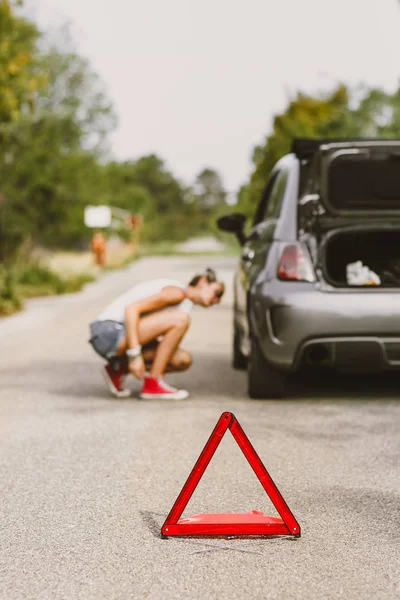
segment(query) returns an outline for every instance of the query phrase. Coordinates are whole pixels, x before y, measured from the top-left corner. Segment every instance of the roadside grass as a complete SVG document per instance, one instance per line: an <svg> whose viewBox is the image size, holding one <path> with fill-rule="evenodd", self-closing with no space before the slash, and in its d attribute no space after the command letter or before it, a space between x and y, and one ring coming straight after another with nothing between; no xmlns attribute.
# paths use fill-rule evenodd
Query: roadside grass
<svg viewBox="0 0 400 600"><path fill-rule="evenodd" d="M23 309L25 300L42 296L53 296L81 291L85 284L95 281L101 272L123 268L137 258L135 249L131 244L109 249L106 265L103 270L94 264L93 256L90 251L84 252L65 251L59 252L38 251L36 257L27 262L20 262L7 269L0 266L0 317L10 315Z"/></svg>
<svg viewBox="0 0 400 600"><path fill-rule="evenodd" d="M137 257L136 248L131 244L125 244L121 246L112 246L107 249L106 260L104 268L101 268L95 264L93 255L89 250L85 251L66 251L50 253L43 256L41 262L57 273L65 275L88 273L96 277L102 272L122 268L134 261Z"/></svg>
<svg viewBox="0 0 400 600"><path fill-rule="evenodd" d="M132 244L128 244L119 248L114 248L109 251L104 270L109 271L115 270L123 268L127 266L133 262L138 259L138 252L136 246Z"/></svg>
<svg viewBox="0 0 400 600"><path fill-rule="evenodd" d="M22 309L23 307L23 299L16 283L15 273L2 267L0 269L0 315L3 316L9 315Z"/></svg>
<svg viewBox="0 0 400 600"><path fill-rule="evenodd" d="M85 273L63 276L53 271L40 263L34 262L35 263L19 264L8 270L3 267L0 271L0 316L6 316L23 309L25 299L43 296L58 295L68 293L73 293L81 290L85 284L94 281L95 277L91 274Z"/></svg>
<svg viewBox="0 0 400 600"><path fill-rule="evenodd" d="M88 273L69 274L64 277L58 273L39 263L33 263L16 268L16 282L21 294L24 298L30 298L40 296L58 295L80 291L85 284L94 281L95 277Z"/></svg>

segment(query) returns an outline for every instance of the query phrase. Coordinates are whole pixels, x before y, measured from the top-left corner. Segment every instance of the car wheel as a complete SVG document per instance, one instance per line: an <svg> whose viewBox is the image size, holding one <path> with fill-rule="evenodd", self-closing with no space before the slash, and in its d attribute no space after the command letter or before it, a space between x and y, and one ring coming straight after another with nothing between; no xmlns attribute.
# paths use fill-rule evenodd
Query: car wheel
<svg viewBox="0 0 400 600"><path fill-rule="evenodd" d="M242 352L240 348L240 336L236 325L234 324L233 338L232 361L232 365L234 369L241 370L246 370L248 361L246 356Z"/></svg>
<svg viewBox="0 0 400 600"><path fill-rule="evenodd" d="M278 369L265 360L260 347L258 340L252 335L250 340L251 350L248 362L248 392L250 397L254 399L281 398L287 397L290 393L289 384L289 374Z"/></svg>

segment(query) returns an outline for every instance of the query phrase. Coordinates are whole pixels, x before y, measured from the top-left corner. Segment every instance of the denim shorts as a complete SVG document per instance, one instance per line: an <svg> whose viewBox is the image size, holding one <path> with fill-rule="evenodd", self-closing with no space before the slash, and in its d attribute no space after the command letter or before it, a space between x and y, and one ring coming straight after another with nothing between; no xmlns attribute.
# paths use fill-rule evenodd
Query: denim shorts
<svg viewBox="0 0 400 600"><path fill-rule="evenodd" d="M90 337L89 342L97 353L104 358L108 359L115 356L117 350L125 336L125 324L116 321L108 320L102 321L98 320L90 323Z"/></svg>

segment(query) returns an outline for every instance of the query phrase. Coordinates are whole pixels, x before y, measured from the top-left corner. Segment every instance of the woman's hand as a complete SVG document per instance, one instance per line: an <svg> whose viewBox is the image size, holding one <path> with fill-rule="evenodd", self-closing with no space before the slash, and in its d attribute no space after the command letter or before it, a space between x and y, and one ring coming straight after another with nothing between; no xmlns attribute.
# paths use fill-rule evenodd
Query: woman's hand
<svg viewBox="0 0 400 600"><path fill-rule="evenodd" d="M140 355L135 358L129 360L129 369L130 373L139 379L143 379L145 374L145 367L143 359L141 355Z"/></svg>

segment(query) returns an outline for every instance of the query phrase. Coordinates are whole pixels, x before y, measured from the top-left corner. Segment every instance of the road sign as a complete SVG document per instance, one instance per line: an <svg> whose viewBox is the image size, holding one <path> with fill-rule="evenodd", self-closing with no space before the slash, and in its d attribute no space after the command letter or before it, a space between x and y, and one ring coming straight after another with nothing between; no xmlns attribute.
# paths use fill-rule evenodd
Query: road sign
<svg viewBox="0 0 400 600"><path fill-rule="evenodd" d="M176 536L219 536L223 535L232 536L274 536L288 535L300 538L301 532L300 527L295 518L237 420L233 413L225 412L221 416L217 424L171 510L161 529L163 537ZM281 518L268 516L259 511L239 514L233 513L199 514L189 518L180 519L182 514L224 435L229 429L279 514Z"/></svg>
<svg viewBox="0 0 400 600"><path fill-rule="evenodd" d="M84 216L84 221L86 226L90 228L103 228L111 226L112 217L111 208L104 205L94 206L89 205L85 207Z"/></svg>

